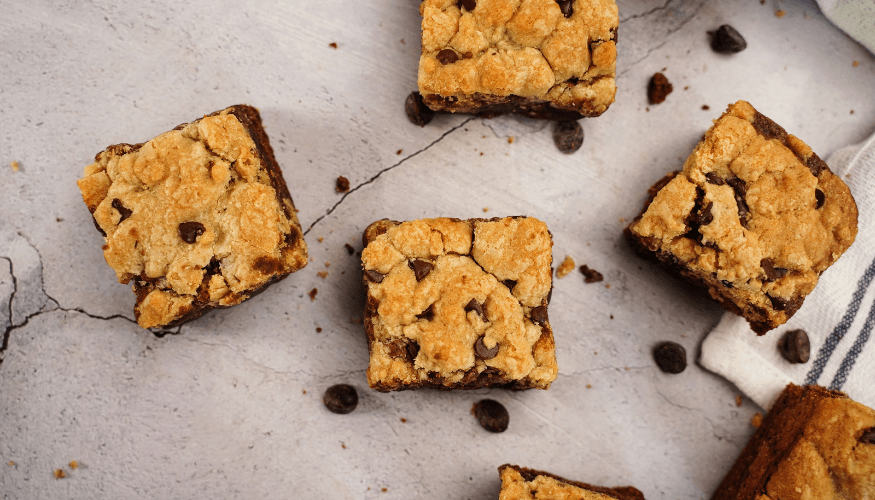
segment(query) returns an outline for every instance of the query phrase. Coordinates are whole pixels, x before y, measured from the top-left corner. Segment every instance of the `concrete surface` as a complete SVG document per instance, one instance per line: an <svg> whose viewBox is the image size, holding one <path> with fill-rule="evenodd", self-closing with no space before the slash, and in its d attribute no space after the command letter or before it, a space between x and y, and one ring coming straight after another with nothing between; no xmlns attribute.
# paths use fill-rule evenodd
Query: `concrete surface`
<svg viewBox="0 0 875 500"><path fill-rule="evenodd" d="M582 121L587 136L582 150L567 157L554 149L549 124L509 116L490 120L443 115L423 129L409 124L403 112L404 97L415 88L419 22L416 0L294 2L18 1L0 1L0 301L0 331L5 331L0 360L0 498L192 498L498 498L497 465L511 462L602 485L637 485L649 499L700 499L709 497L753 431L748 421L757 409L748 399L736 407L737 389L693 364L681 375L667 376L655 369L649 351L658 340L678 340L694 360L700 340L719 318L720 309L694 290L634 257L621 239L621 228L638 212L648 186L685 159L705 129L731 101L746 99L824 156L875 131L875 58L827 22L812 1L621 0L617 102L601 118ZM95 154L111 143L144 141L179 124L240 101L259 107L298 209L313 259L308 267L243 305L211 314L160 338L132 323L133 295L102 260L100 239L74 183ZM360 232L371 220L482 216L529 214L547 222L555 238L554 261L570 256L606 274L605 283L586 285L578 272L557 281L551 309L561 375L549 391L408 392L382 395L366 387L367 348L360 318L363 297L358 260L343 249L346 242L360 250ZM510 428L504 434L487 434L469 413L473 402L487 396L505 403L511 414ZM346 382L359 388L360 406L349 416L331 415L320 403L325 387ZM748 39L748 50L729 57L711 52L706 31L730 22ZM648 107L644 89L649 76L662 69L676 88L663 105ZM333 192L337 175L348 176L354 189L344 196ZM315 302L306 294L318 286Z"/></svg>

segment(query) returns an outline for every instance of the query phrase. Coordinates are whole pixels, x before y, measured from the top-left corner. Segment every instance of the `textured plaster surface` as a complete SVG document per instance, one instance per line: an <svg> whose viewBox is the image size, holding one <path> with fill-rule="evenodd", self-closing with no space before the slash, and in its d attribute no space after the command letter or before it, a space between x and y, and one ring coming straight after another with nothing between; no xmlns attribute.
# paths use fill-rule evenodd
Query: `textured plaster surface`
<svg viewBox="0 0 875 500"><path fill-rule="evenodd" d="M324 2L26 2L0 1L0 252L0 499L191 498L498 498L498 464L516 463L597 484L638 486L650 500L708 498L753 431L748 422L757 408L748 400L735 407L736 388L692 363L682 375L666 376L655 368L649 350L662 339L680 342L694 360L701 340L722 312L704 296L635 257L622 240L622 228L639 210L647 187L681 162L727 104L743 98L809 144L822 157L875 131L875 58L827 22L812 1L621 1L617 101L603 117L582 121L587 140L578 153L565 157L553 147L549 124L510 117L490 119L440 115L426 128L412 126L403 113L403 100L416 85L419 19L416 1ZM308 267L240 306L216 312L159 337L132 322L133 295L102 260L99 236L74 184L95 154L114 142L139 142L207 113L241 102L259 107L306 232L312 260ZM375 218L515 216L532 215L546 221L554 236L554 262L568 254L605 274L604 283L586 285L577 271L556 283L550 310L561 374L549 391L508 391L375 393L366 387L367 348L361 318L363 296L357 257L346 254L344 243L361 250L360 233ZM512 421L504 434L488 434L470 414L471 404L486 396L506 404ZM748 40L748 50L730 57L712 53L706 32L726 22L735 26ZM321 404L321 392L338 382L359 388L359 408L347 416L330 414ZM644 90L649 76L662 69L676 89L663 104L648 107ZM337 175L349 177L353 189L344 196L333 191Z"/></svg>

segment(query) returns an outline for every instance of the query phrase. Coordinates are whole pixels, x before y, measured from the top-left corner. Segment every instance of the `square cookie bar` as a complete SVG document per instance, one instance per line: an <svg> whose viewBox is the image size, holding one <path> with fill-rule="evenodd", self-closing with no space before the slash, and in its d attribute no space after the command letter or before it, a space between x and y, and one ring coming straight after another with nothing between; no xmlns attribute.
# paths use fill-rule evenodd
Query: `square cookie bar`
<svg viewBox="0 0 875 500"><path fill-rule="evenodd" d="M525 468L514 465L505 464L499 467L500 478L502 483L499 500L533 500L540 499L563 500L644 500L644 494L632 486L610 488L592 485L566 479L547 472Z"/></svg>
<svg viewBox="0 0 875 500"><path fill-rule="evenodd" d="M845 394L816 386L797 386L790 384L781 394L718 488L711 500L761 500L850 499L859 500L875 498L875 411L848 398Z"/></svg>
<svg viewBox="0 0 875 500"><path fill-rule="evenodd" d="M757 111L746 101L737 101L716 121L684 164L682 171L670 174L652 186L643 212L626 228L626 235L638 253L654 258L671 270L704 287L726 309L746 318L755 332L762 334L786 322L801 306L805 297L814 289L819 277L854 241L857 230L857 207L848 187L806 144Z"/></svg>
<svg viewBox="0 0 875 500"><path fill-rule="evenodd" d="M370 387L382 391L429 387L441 389L473 389L483 387L504 387L513 389L548 388L558 373L552 332L548 319L547 309L552 285L552 237L544 223L531 217L510 217L501 219L428 219L403 222L379 220L364 231L362 259L367 298L364 322L368 338L370 359L367 375Z"/></svg>
<svg viewBox="0 0 875 500"><path fill-rule="evenodd" d="M488 116L514 112L535 118L575 119L600 115L614 102L615 93L617 27L619 23L618 10L614 0L424 0L420 5L422 20L422 47L418 75L419 90L426 105L434 111L473 113Z"/></svg>
<svg viewBox="0 0 875 500"><path fill-rule="evenodd" d="M307 264L307 249L291 197L255 107L237 105L182 125L147 142L135 145L117 144L98 154L77 184L97 226L105 238L104 257L122 284L132 282L136 296L135 317L142 328L174 326L195 318L214 308L234 306Z"/></svg>

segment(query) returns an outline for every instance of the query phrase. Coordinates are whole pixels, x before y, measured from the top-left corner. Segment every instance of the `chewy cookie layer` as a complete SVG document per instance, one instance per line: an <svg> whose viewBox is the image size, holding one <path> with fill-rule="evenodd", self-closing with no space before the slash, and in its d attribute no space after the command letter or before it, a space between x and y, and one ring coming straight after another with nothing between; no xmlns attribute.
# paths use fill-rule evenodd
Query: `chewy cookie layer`
<svg viewBox="0 0 875 500"><path fill-rule="evenodd" d="M650 199L642 213L626 230L627 236L639 252L657 259L664 265L706 288L723 307L746 318L755 332L762 334L786 322L801 306L805 297L813 290L821 273L834 263L853 242L857 231L857 208L849 189L807 145L758 112L747 102L739 101L728 108L709 130L685 163L682 171L670 174L650 189Z"/></svg>
<svg viewBox="0 0 875 500"><path fill-rule="evenodd" d="M239 104L184 125L140 145L117 144L98 154L77 184L100 232L105 235L104 256L122 284L132 282L137 299L134 315L143 328L173 326L197 317L212 308L232 306L307 264L307 249L290 195L256 109Z"/></svg>
<svg viewBox="0 0 875 500"><path fill-rule="evenodd" d="M424 101L432 110L490 115L517 112L536 118L575 119L585 116L598 116L606 110L615 98L616 45L619 20L617 7L613 0L436 0L425 0L419 5L422 19L422 48L417 83Z"/></svg>
<svg viewBox="0 0 875 500"><path fill-rule="evenodd" d="M875 498L875 411L850 399L842 393L815 386L800 387L790 384L782 393L713 496L711 500L765 500L848 499L861 500Z"/></svg>
<svg viewBox="0 0 875 500"><path fill-rule="evenodd" d="M428 219L405 222L383 220L373 223L365 230L362 256L367 302L364 320L369 342L370 362L367 372L368 382L372 388L383 391L429 387L444 389L470 389L482 387L534 388L547 389L558 373L552 331L548 320L547 307L552 286L552 238L544 222L528 217L499 219Z"/></svg>
<svg viewBox="0 0 875 500"><path fill-rule="evenodd" d="M543 499L556 500L644 500L643 493L631 486L611 488L602 487L565 479L550 473L506 464L499 467L499 472L502 483L499 500L539 500Z"/></svg>

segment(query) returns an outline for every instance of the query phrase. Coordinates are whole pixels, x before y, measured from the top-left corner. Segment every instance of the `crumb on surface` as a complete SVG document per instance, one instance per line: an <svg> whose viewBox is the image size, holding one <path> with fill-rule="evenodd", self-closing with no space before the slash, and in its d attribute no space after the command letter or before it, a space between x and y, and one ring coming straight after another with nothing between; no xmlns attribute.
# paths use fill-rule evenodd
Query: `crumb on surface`
<svg viewBox="0 0 875 500"><path fill-rule="evenodd" d="M331 264L329 263L331 262L326 261L324 264L327 269L328 266L329 268Z"/></svg>
<svg viewBox="0 0 875 500"><path fill-rule="evenodd" d="M61 469L56 469L53 474L56 479L61 479L66 477L66 473Z"/></svg>
<svg viewBox="0 0 875 500"><path fill-rule="evenodd" d="M320 243L324 241L324 237L318 237L317 239Z"/></svg>
<svg viewBox="0 0 875 500"><path fill-rule="evenodd" d="M590 389L591 387L592 389L592 385L590 384L586 384L586 388Z"/></svg>
<svg viewBox="0 0 875 500"><path fill-rule="evenodd" d="M319 271L321 272L317 272L317 276L318 276L323 279L327 278L328 274L328 272L326 271Z"/></svg>
<svg viewBox="0 0 875 500"><path fill-rule="evenodd" d="M11 163L11 167L13 171L19 171L19 163L16 161L12 161ZM856 60L854 65L857 66L858 62L857 64Z"/></svg>
<svg viewBox="0 0 875 500"><path fill-rule="evenodd" d="M607 284L606 283L605 288L609 289L611 286L610 284Z"/></svg>
<svg viewBox="0 0 875 500"><path fill-rule="evenodd" d="M482 209L484 213L488 212L489 210L489 208L487 207L485 207Z"/></svg>
<svg viewBox="0 0 875 500"><path fill-rule="evenodd" d="M74 470L78 468L79 465L77 461L75 460L74 460L69 463L69 467Z"/></svg>
<svg viewBox="0 0 875 500"><path fill-rule="evenodd" d="M407 421L407 419L405 418L400 418L400 420L402 423L406 423Z"/></svg>
<svg viewBox="0 0 875 500"><path fill-rule="evenodd" d="M751 419L750 423L753 427L758 429L762 424L763 418L763 416L761 412L756 412Z"/></svg>
<svg viewBox="0 0 875 500"><path fill-rule="evenodd" d="M685 91L689 89L689 86L685 86L683 89L684 91L685 89Z"/></svg>
<svg viewBox="0 0 875 500"><path fill-rule="evenodd" d="M311 301L315 301L316 296L318 292L318 289L314 287L308 294L311 300Z"/></svg>
<svg viewBox="0 0 875 500"><path fill-rule="evenodd" d="M579 267L580 272L585 276L585 283L593 283L600 282L604 280L603 274L594 269L590 268L584 264Z"/></svg>
<svg viewBox="0 0 875 500"><path fill-rule="evenodd" d="M13 461L9 461L8 464L8 466L15 466L15 462Z"/></svg>
<svg viewBox="0 0 875 500"><path fill-rule="evenodd" d="M710 109L710 106L706 104L703 104L701 108L702 110L706 110L706 111Z"/></svg>
<svg viewBox="0 0 875 500"><path fill-rule="evenodd" d="M349 181L346 177L342 176L338 176L336 180L336 184L335 188L338 193L345 193L349 191L350 185Z"/></svg>
<svg viewBox="0 0 875 500"><path fill-rule="evenodd" d="M396 155L401 155L403 151L403 149L399 149L396 151Z"/></svg>
<svg viewBox="0 0 875 500"><path fill-rule="evenodd" d="M349 255L352 255L355 251L354 247L347 243L348 244L344 244L344 246L346 249Z"/></svg>
<svg viewBox="0 0 875 500"><path fill-rule="evenodd" d="M781 18L785 16L786 12L783 10L776 10L775 12L775 16L779 18Z"/></svg>
<svg viewBox="0 0 875 500"><path fill-rule="evenodd" d="M849 114L854 114L854 110L852 109Z"/></svg>
<svg viewBox="0 0 875 500"><path fill-rule="evenodd" d="M386 489L385 487L381 489L382 492L386 492L387 491L387 487Z"/></svg>
<svg viewBox="0 0 875 500"><path fill-rule="evenodd" d="M305 388L302 392L303 394L307 394L307 390Z"/></svg>
<svg viewBox="0 0 875 500"><path fill-rule="evenodd" d="M507 140L508 144L513 144L515 140L515 137L513 136L509 136Z"/></svg>
<svg viewBox="0 0 875 500"><path fill-rule="evenodd" d="M346 446L343 442L342 444L342 448L345 449L346 449Z"/></svg>
<svg viewBox="0 0 875 500"><path fill-rule="evenodd" d="M647 89L648 102L652 105L661 103L665 101L667 96L673 91L673 86L662 72L658 72L653 74L649 82Z"/></svg>
<svg viewBox="0 0 875 500"><path fill-rule="evenodd" d="M337 43L333 42L331 42L330 44L329 42L329 47L334 48L332 49L337 49L338 47Z"/></svg>
<svg viewBox="0 0 875 500"><path fill-rule="evenodd" d="M321 333L322 332L322 328L321 327L317 327L316 330L317 333Z"/></svg>
<svg viewBox="0 0 875 500"><path fill-rule="evenodd" d="M742 399L741 395L736 395L735 399L735 403L737 407L741 407L742 405Z"/></svg>
<svg viewBox="0 0 875 500"><path fill-rule="evenodd" d="M571 256L567 255L566 256L562 263L558 266L556 270L556 274L557 278L563 278L571 272L575 267L575 262Z"/></svg>
<svg viewBox="0 0 875 500"><path fill-rule="evenodd" d="M614 315L612 313L610 316L611 321L612 320L614 319Z"/></svg>
<svg viewBox="0 0 875 500"><path fill-rule="evenodd" d="M858 67L860 64L861 63L857 60L854 60L852 64L853 67ZM13 165L17 164L17 162L13 162ZM13 167L16 171L18 169L14 167Z"/></svg>

